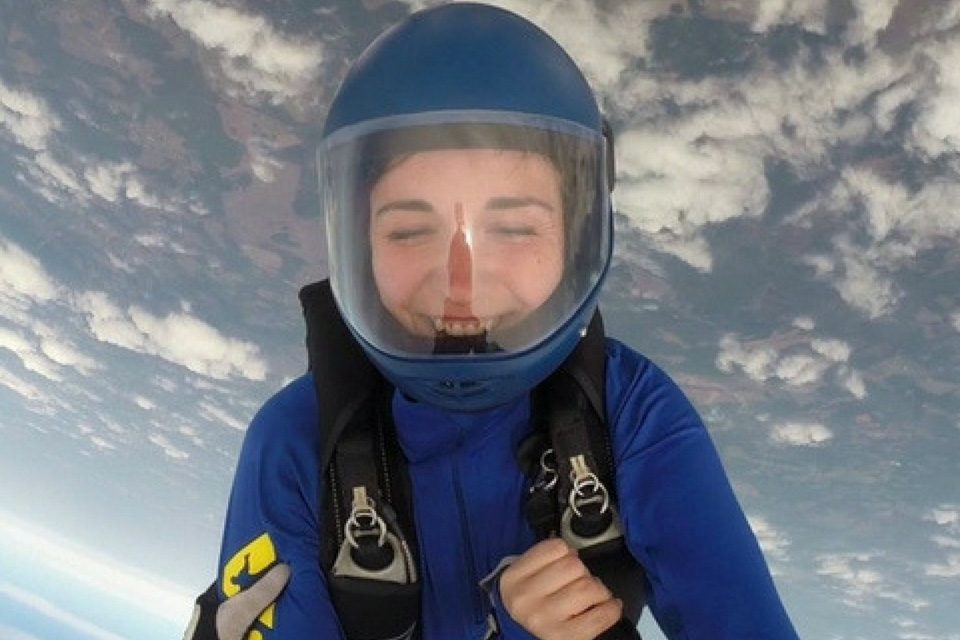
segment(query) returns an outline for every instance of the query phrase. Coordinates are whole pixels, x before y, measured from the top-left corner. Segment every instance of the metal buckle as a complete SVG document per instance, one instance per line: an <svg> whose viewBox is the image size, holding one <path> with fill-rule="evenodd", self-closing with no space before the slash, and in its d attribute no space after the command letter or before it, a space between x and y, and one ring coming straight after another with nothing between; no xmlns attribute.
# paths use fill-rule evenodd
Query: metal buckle
<svg viewBox="0 0 960 640"><path fill-rule="evenodd" d="M405 584L417 582L417 571L413 564L412 556L404 541L389 531L386 523L376 510L375 503L367 494L365 486L353 487L353 501L349 518L344 527L345 539L339 550L331 571L334 576L368 579ZM389 544L393 552L393 561L381 570L371 570L359 565L354 559L351 550L359 547L355 535L362 537L376 535L378 547Z"/></svg>

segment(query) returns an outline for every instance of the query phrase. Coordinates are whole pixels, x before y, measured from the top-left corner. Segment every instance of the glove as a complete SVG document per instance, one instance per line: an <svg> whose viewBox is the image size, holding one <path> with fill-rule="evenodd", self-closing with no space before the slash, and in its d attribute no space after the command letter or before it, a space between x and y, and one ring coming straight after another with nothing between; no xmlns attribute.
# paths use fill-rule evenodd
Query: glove
<svg viewBox="0 0 960 640"><path fill-rule="evenodd" d="M290 578L289 566L278 563L247 589L221 603L217 594L216 581L197 598L193 616L183 636L183 640L242 640L262 611L276 600Z"/></svg>

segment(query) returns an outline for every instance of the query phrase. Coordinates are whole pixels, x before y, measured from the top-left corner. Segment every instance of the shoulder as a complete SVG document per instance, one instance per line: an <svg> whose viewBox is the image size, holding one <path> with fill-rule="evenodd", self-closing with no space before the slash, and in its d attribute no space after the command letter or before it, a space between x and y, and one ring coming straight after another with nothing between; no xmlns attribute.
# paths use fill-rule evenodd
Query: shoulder
<svg viewBox="0 0 960 640"><path fill-rule="evenodd" d="M705 429L698 413L677 384L670 376L648 358L615 339L607 338L606 400L608 417L618 449L622 453L627 449L647 449L680 434L705 433Z"/></svg>
<svg viewBox="0 0 960 640"><path fill-rule="evenodd" d="M304 374L288 384L265 402L258 411L247 429L241 454L241 463L248 458L254 457L260 459L269 455L284 455L294 451L313 450L310 445L314 444L319 436L318 429L318 410L312 375Z"/></svg>

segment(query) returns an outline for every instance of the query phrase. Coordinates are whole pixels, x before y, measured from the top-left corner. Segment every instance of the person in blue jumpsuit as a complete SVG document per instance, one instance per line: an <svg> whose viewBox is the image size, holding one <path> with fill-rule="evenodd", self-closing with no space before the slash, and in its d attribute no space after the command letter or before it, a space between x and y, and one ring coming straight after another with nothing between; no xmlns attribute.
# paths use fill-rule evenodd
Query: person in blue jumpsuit
<svg viewBox="0 0 960 640"><path fill-rule="evenodd" d="M491 616L503 639L593 639L622 617L622 603L580 562L576 551L559 537L538 542L522 512L530 481L516 461L517 447L532 430L530 391L569 356L593 314L612 253L611 155L596 101L577 66L547 34L511 12L464 2L415 13L375 41L357 60L331 104L318 157L330 263L330 281L340 314L368 357L395 388L392 417L412 487L422 586L420 622L424 640L489 638ZM618 512L628 553L645 569L647 605L667 638L701 640L793 639L797 637L702 420L677 386L656 364L614 339L607 338L604 398L614 460ZM277 393L255 414L242 447L226 518L217 585L223 608L265 585L264 573L284 571L259 605L252 626L220 634L264 640L332 640L344 637L319 558L324 536L317 395L309 372ZM492 575L491 598L479 583Z"/></svg>

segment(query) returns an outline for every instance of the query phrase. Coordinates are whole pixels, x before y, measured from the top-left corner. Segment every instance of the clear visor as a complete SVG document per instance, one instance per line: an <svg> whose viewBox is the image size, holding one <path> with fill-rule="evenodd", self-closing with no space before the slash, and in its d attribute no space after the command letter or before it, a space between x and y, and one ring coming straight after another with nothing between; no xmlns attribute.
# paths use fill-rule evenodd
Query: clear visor
<svg viewBox="0 0 960 640"><path fill-rule="evenodd" d="M551 119L483 114L456 117L434 114L384 120L341 130L326 140L319 152L318 164L326 224L333 290L345 320L373 347L390 355L404 357L481 355L529 350L556 332L572 317L601 277L611 241L604 139L594 131Z"/></svg>

